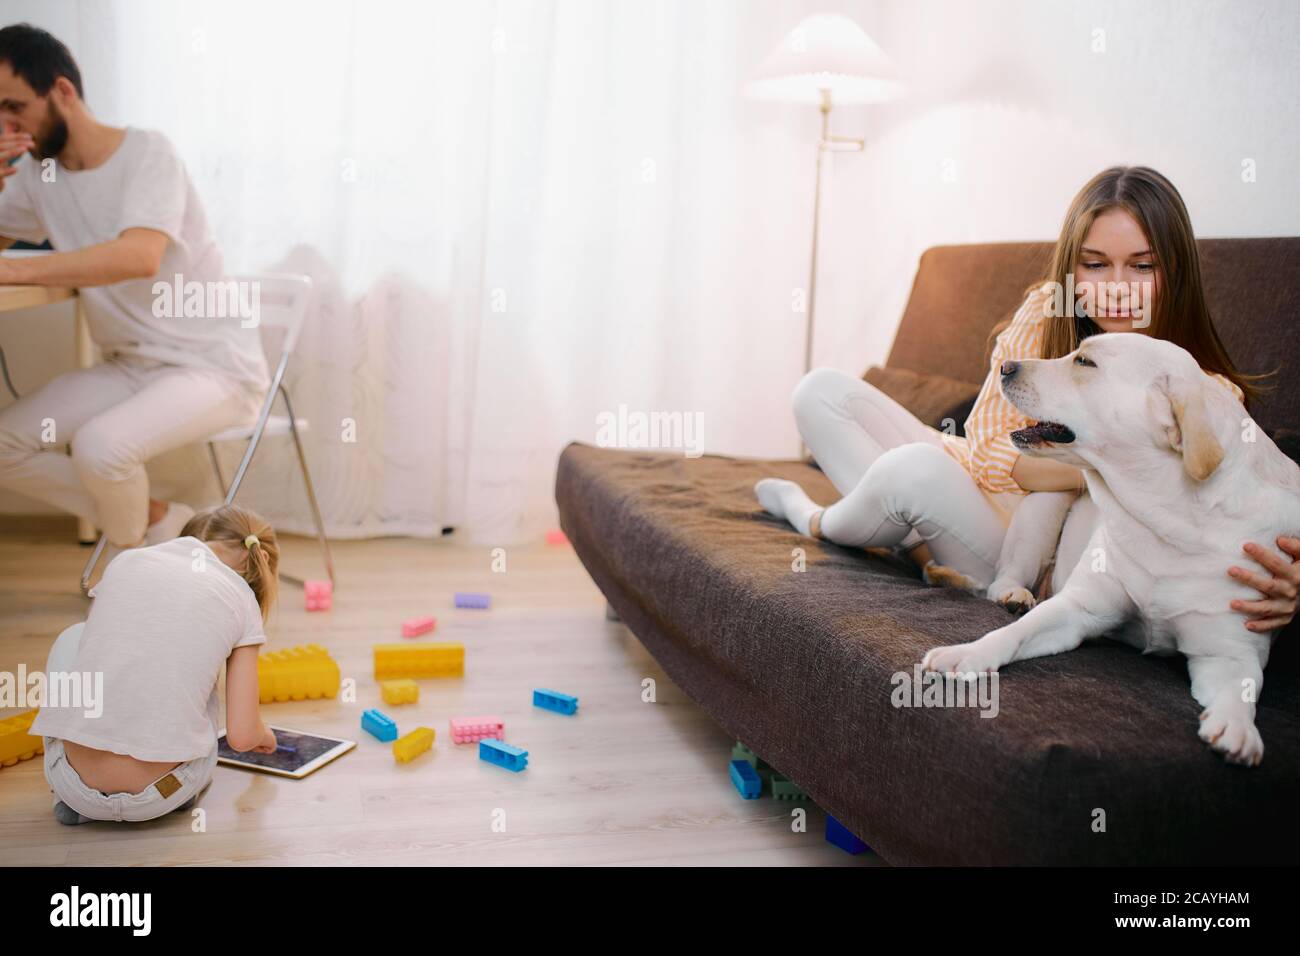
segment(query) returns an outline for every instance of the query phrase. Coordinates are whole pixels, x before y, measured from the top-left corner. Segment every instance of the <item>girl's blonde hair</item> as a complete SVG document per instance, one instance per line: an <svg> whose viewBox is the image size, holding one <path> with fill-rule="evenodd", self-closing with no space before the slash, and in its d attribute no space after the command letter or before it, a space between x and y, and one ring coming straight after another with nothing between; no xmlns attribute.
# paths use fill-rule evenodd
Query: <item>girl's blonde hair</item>
<svg viewBox="0 0 1300 956"><path fill-rule="evenodd" d="M236 568L255 594L264 623L277 596L279 550L275 531L265 519L253 512L235 505L222 505L197 512L186 524L180 533L181 537L191 536L206 542L220 541L235 547L246 555L242 568Z"/></svg>
<svg viewBox="0 0 1300 956"><path fill-rule="evenodd" d="M1077 268L1083 243L1094 221L1102 213L1115 208L1126 210L1140 226L1149 243L1153 263L1160 276L1160 286L1147 334L1184 347L1205 371L1224 375L1242 389L1247 407L1261 392L1256 382L1268 376L1244 374L1236 369L1215 329L1204 296L1198 250L1187 210L1179 192L1168 179L1152 168L1141 166L1113 166L1095 175L1073 198L1054 249L1049 274L1026 290L1026 297L1048 280L1060 288L1066 287L1066 276ZM1071 314L1046 326L1040 358L1056 359L1075 350L1084 338L1102 331L1090 318L1077 312L1073 303L1065 303ZM1010 323L1004 321L994 330L992 338Z"/></svg>

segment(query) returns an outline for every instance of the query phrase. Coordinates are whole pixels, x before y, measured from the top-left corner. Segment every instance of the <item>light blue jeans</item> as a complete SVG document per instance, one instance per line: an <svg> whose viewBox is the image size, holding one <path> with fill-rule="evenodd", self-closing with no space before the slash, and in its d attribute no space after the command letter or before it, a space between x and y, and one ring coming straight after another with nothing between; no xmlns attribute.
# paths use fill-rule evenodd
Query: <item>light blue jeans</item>
<svg viewBox="0 0 1300 956"><path fill-rule="evenodd" d="M62 739L43 736L45 749L44 764L45 776L56 799L90 820L136 822L155 819L181 807L201 792L211 780L218 755L216 739L209 755L180 764L138 793L119 793L107 794L86 785L66 759ZM66 628L56 640L47 659L47 672L67 672L73 670L84 623L79 623Z"/></svg>

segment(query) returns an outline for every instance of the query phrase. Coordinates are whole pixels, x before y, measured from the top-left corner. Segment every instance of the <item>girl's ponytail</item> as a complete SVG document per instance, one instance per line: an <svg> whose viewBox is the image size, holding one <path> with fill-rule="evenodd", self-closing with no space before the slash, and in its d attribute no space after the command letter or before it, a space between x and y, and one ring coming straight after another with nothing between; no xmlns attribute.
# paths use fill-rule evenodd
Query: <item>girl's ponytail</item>
<svg viewBox="0 0 1300 956"><path fill-rule="evenodd" d="M192 536L205 542L222 541L245 553L245 558L239 571L254 593L265 622L277 596L279 548L275 532L271 525L254 512L235 505L223 505L196 513L183 528L180 536Z"/></svg>

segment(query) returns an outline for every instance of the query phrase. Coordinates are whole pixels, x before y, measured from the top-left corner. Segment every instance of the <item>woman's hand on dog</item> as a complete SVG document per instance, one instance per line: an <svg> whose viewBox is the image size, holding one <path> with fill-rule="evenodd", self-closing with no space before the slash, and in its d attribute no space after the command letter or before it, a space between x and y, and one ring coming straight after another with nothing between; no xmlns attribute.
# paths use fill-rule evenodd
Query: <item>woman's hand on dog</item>
<svg viewBox="0 0 1300 956"><path fill-rule="evenodd" d="M1300 592L1300 538L1281 536L1277 538L1277 546L1294 560L1289 560L1276 552L1249 541L1242 550L1270 573L1253 572L1236 566L1229 567L1228 573L1235 579L1257 589L1265 598L1257 601L1232 600L1229 606L1251 618L1245 624L1247 629L1258 632L1284 627L1294 619L1297 608L1297 596Z"/></svg>

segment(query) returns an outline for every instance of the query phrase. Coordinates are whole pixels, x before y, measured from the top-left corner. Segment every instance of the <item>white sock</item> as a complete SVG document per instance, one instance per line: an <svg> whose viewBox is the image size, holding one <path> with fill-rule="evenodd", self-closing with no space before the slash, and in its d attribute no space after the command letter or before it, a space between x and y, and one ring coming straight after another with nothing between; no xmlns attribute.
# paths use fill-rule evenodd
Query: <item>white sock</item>
<svg viewBox="0 0 1300 956"><path fill-rule="evenodd" d="M161 518L147 528L144 541L145 546L150 546L169 541L177 537L184 526L195 513L193 509L183 503L171 502Z"/></svg>
<svg viewBox="0 0 1300 956"><path fill-rule="evenodd" d="M811 517L823 508L812 501L798 484L792 481L781 479L762 479L755 486L755 493L760 503L769 514L787 520L800 534L809 535Z"/></svg>

